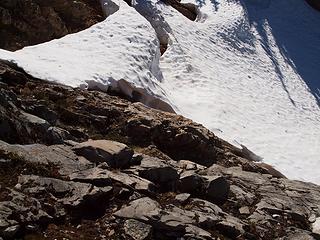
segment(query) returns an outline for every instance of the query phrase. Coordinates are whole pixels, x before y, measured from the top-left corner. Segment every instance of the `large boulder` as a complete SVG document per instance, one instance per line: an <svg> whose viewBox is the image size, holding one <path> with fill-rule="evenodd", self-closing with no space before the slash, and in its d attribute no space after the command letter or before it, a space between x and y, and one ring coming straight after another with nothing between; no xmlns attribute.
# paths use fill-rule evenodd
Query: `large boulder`
<svg viewBox="0 0 320 240"><path fill-rule="evenodd" d="M118 142L106 140L89 140L89 141L81 143L73 147L74 152L78 155L82 156L95 163L105 162L112 168L124 168L129 166L131 161L134 151L124 144Z"/></svg>
<svg viewBox="0 0 320 240"><path fill-rule="evenodd" d="M163 190L174 190L179 179L178 169L179 169L177 165L172 161L167 161L152 157L144 155L141 160L139 165L132 167L131 170L135 172L141 177L147 179L152 182L159 186Z"/></svg>

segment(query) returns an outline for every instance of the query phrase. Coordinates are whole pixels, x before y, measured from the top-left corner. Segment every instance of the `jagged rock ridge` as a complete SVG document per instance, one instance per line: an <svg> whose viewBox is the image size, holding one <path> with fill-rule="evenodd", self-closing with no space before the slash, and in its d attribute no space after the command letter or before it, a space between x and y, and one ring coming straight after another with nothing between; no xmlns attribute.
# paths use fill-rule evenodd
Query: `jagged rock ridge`
<svg viewBox="0 0 320 240"><path fill-rule="evenodd" d="M2 62L0 68L0 166L0 236L5 239L20 237L47 239L81 239L186 239L319 239L319 230L316 226L320 213L320 187L313 184L289 180L265 167L246 158L246 152L236 148L217 137L202 126L181 116L151 109L139 103L134 103L106 93L74 89L32 78L18 68Z"/></svg>

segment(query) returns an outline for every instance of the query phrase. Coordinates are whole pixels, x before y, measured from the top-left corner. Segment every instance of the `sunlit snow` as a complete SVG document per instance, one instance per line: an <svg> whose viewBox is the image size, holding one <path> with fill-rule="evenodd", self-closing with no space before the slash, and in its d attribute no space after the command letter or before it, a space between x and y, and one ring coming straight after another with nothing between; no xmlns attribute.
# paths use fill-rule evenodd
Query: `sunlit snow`
<svg viewBox="0 0 320 240"><path fill-rule="evenodd" d="M243 144L274 166L290 178L298 179L320 183L320 116L319 101L320 75L320 13L312 9L308 4L301 0L204 0L190 1L199 7L198 18L194 23L173 8L158 1L134 0L133 8L128 6L122 1L113 1L119 6L119 10L115 12L103 22L81 32L69 35L61 39L23 49L13 53L0 50L0 58L13 61L33 76L73 86L92 87L106 90L110 85L130 95L137 90L141 95L141 101L156 107L169 108L162 102L154 103L159 98L170 104L177 112L205 125L219 136L235 144ZM160 57L158 38L167 38L169 45L165 53Z"/></svg>

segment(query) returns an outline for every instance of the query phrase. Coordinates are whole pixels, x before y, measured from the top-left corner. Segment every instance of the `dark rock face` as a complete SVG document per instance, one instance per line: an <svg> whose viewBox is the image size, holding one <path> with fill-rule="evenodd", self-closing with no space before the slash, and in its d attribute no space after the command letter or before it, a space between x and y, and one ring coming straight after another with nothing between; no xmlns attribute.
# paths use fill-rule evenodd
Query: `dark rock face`
<svg viewBox="0 0 320 240"><path fill-rule="evenodd" d="M118 142L103 140L93 140L81 143L73 147L73 149L77 155L83 156L88 159L94 162L106 162L110 167L115 168L122 168L130 165L130 162L134 154L133 150L129 148L124 144Z"/></svg>
<svg viewBox="0 0 320 240"><path fill-rule="evenodd" d="M190 3L181 3L180 1L176 0L161 0L165 3L171 6L181 13L183 15L189 19L193 21L195 21L197 17L197 8L194 4Z"/></svg>
<svg viewBox="0 0 320 240"><path fill-rule="evenodd" d="M82 30L104 19L100 4L98 0L82 0L78 1L66 0L55 0L51 1L33 0L5 0L0 2L0 48L11 50L16 50L26 46L40 43L64 36L67 34Z"/></svg>
<svg viewBox="0 0 320 240"><path fill-rule="evenodd" d="M34 79L15 67L2 62L0 68L0 239L45 239L105 239L245 239L319 239L320 187L313 184L289 180L269 166L253 162L249 155L220 139L202 126L180 116L150 109L139 103L134 103L106 93L69 88Z"/></svg>
<svg viewBox="0 0 320 240"><path fill-rule="evenodd" d="M320 1L318 0L306 0L308 4L314 8L315 9L320 11Z"/></svg>

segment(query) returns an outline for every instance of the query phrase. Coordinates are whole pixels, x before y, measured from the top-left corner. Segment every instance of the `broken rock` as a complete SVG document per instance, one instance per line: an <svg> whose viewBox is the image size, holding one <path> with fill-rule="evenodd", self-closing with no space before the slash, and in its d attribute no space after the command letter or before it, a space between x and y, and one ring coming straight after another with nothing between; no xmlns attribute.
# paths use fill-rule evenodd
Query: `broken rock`
<svg viewBox="0 0 320 240"><path fill-rule="evenodd" d="M73 148L76 154L82 156L86 158L90 161L97 163L103 162L107 162L110 167L115 168L123 168L128 167L133 155L133 150L124 144L118 142L106 140L89 140L89 141L81 143L77 145Z"/></svg>

